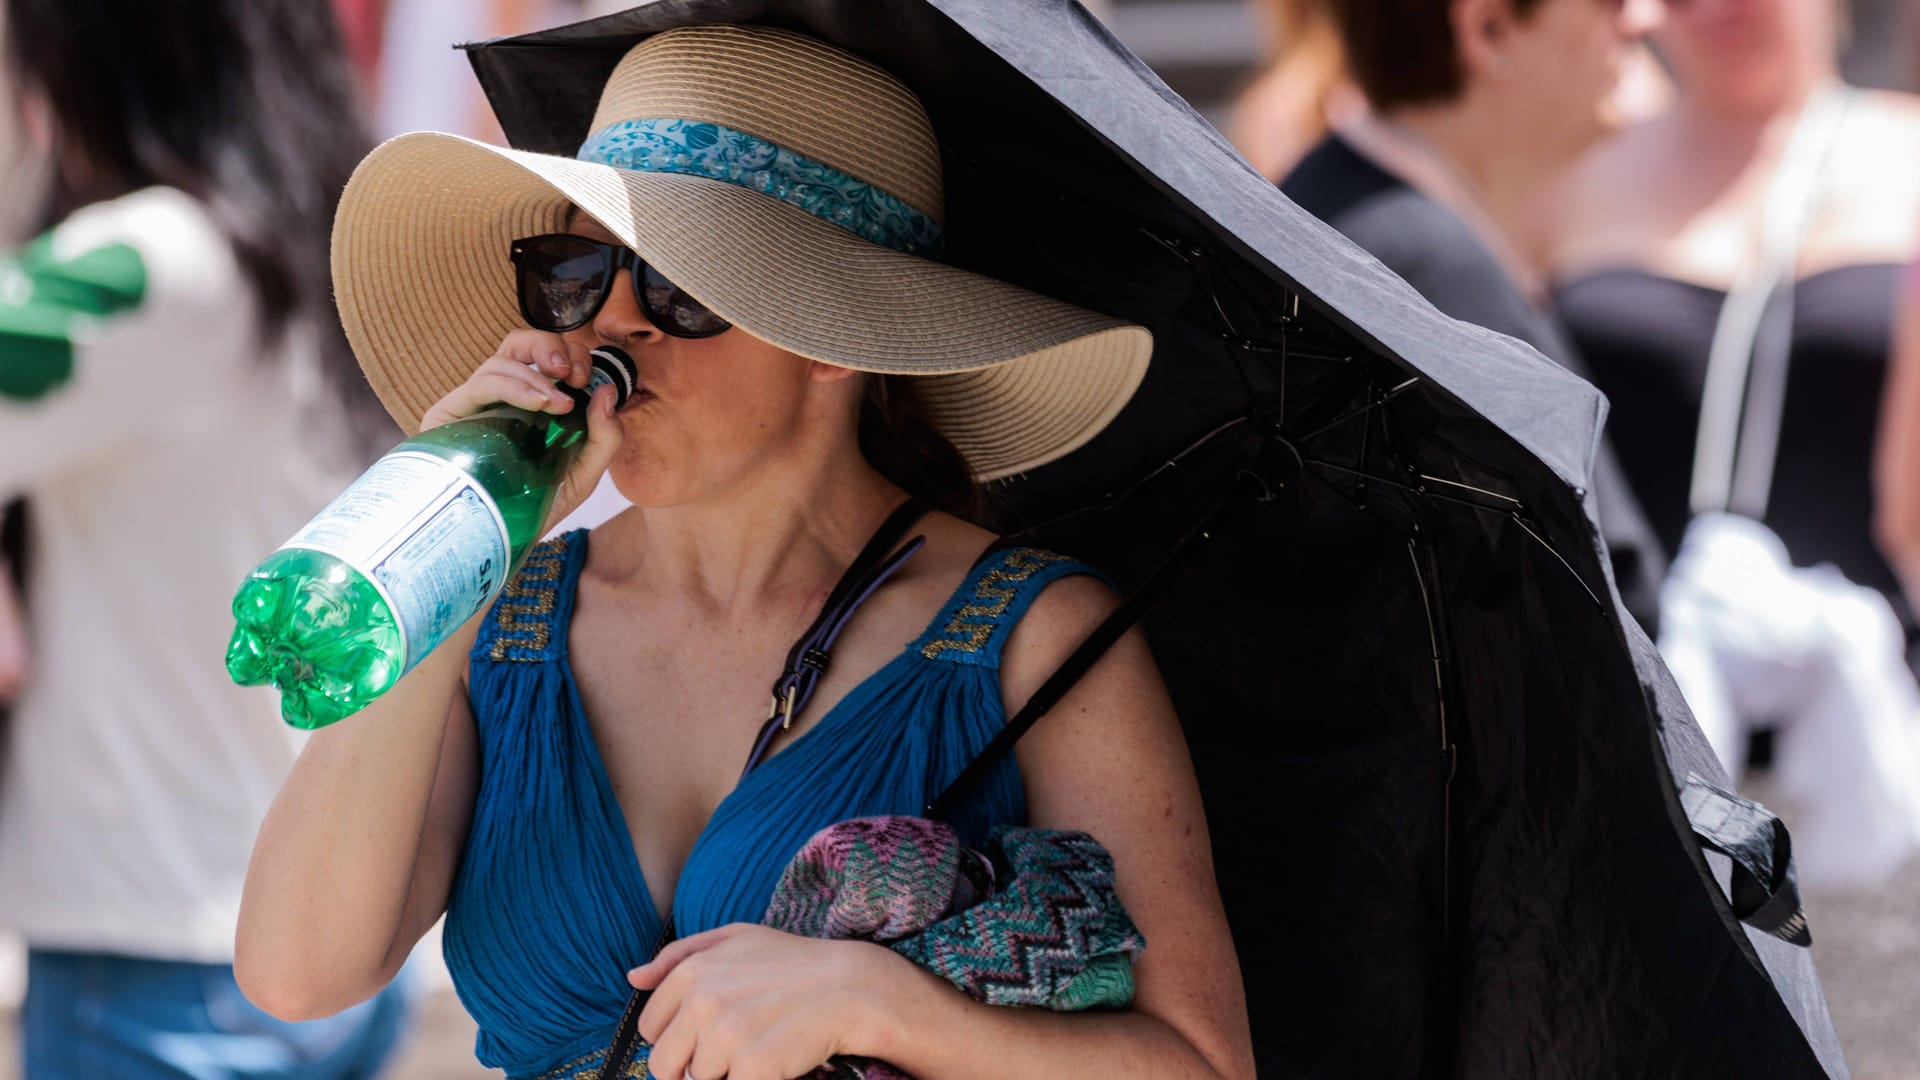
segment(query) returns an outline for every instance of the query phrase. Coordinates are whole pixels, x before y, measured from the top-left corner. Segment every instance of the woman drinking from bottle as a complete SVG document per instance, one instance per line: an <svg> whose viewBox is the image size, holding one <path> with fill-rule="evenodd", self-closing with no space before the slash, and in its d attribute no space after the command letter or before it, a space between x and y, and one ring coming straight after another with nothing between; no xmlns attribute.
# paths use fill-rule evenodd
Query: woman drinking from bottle
<svg viewBox="0 0 1920 1080"><path fill-rule="evenodd" d="M433 429L499 403L560 413L578 408L553 382L584 386L591 347L621 348L636 364L639 388L617 413L608 387L586 405L588 441L549 512L557 521L608 472L635 509L537 547L501 598L362 712L315 734L278 798L256 846L239 938L241 980L255 1000L283 1017L325 1015L374 994L443 912L449 970L480 1028L479 1059L515 1078L594 1075L634 986L652 993L636 1020L655 1076L746 1079L802 1076L832 1057L880 1058L914 1076L1252 1076L1245 1007L1210 860L1199 796L1180 730L1143 640L1130 633L968 794L948 820L971 845L1003 823L1085 831L1110 850L1120 898L1147 941L1129 1008L1081 1014L982 1006L892 950L862 941L813 939L758 926L787 863L823 827L876 815L918 815L1115 604L1108 587L1073 560L1004 543L970 520L979 482L1036 467L1084 444L1129 400L1152 345L1143 329L943 264L941 152L920 102L888 72L812 38L768 28L717 26L669 30L637 44L613 69L576 159L515 152L426 132L392 141L364 161L344 196L335 233L336 287L355 352L403 427Z"/></svg>

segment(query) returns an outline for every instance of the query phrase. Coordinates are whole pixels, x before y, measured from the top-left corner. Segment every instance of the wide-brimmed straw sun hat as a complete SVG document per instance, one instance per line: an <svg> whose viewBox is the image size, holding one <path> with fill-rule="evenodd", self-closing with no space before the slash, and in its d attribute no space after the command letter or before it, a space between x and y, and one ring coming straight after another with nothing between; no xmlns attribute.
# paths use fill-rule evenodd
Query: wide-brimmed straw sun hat
<svg viewBox="0 0 1920 1080"><path fill-rule="evenodd" d="M910 90L880 68L810 37L769 28L722 25L668 30L633 47L610 76L578 159L504 149L452 135L424 132L399 136L375 149L357 168L342 197L332 242L336 293L347 335L374 389L400 425L413 433L427 408L463 381L521 321L509 250L516 238L564 230L569 207L578 206L674 283L745 333L817 361L869 372L914 375L934 422L985 481L1037 467L1084 444L1120 411L1144 375L1153 343L1146 329L937 261L944 211L940 151L926 114Z"/></svg>

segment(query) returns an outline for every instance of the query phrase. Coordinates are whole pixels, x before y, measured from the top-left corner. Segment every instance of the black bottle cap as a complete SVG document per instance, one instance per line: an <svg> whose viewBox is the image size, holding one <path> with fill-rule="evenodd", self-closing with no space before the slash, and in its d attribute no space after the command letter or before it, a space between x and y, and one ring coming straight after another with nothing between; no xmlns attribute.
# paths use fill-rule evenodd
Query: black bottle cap
<svg viewBox="0 0 1920 1080"><path fill-rule="evenodd" d="M603 345L591 350L592 373L585 393L590 397L603 382L613 386L616 394L615 411L623 407L637 390L638 382L637 367L626 352L616 347Z"/></svg>

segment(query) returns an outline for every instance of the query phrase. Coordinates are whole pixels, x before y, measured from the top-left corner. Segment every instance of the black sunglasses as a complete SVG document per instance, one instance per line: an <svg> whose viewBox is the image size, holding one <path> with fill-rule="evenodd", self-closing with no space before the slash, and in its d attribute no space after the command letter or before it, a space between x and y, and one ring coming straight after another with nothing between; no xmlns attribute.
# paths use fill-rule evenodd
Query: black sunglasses
<svg viewBox="0 0 1920 1080"><path fill-rule="evenodd" d="M636 300L649 321L667 335L683 338L706 338L723 332L732 326L674 284L628 248L572 234L556 233L518 239L512 243L511 258L516 268L520 310L531 327L552 332L566 332L587 324L600 310L611 293L618 271L630 270Z"/></svg>

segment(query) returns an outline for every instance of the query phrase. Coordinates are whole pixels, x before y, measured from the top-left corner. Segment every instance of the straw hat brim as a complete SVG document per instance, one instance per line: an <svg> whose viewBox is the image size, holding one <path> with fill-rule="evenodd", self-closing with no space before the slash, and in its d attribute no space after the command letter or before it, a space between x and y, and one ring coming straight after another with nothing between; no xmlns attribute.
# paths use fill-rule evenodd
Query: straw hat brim
<svg viewBox="0 0 1920 1080"><path fill-rule="evenodd" d="M501 148L451 135L417 132L387 141L361 163L344 191L331 244L337 300L348 338L376 393L403 428L414 433L425 410L467 378L509 331L522 327L509 252L513 239L563 229L569 202L589 214L658 270L745 333L810 359L864 371L925 376L921 391L937 426L964 453L981 481L1041 466L1083 445L1121 410L1142 380L1153 344L1145 329L990 278L875 245L783 201L705 177L635 171Z"/></svg>

